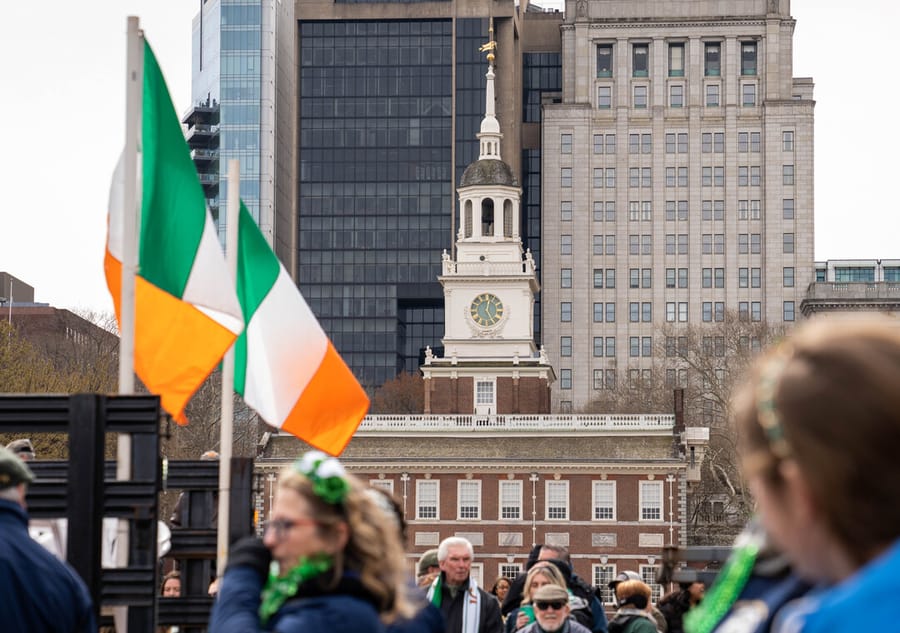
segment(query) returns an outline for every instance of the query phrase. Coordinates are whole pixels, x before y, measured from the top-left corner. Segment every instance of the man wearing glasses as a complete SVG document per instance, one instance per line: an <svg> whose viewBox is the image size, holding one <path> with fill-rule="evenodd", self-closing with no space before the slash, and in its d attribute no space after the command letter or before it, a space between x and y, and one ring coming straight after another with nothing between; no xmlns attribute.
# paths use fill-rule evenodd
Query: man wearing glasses
<svg viewBox="0 0 900 633"><path fill-rule="evenodd" d="M588 629L570 617L569 594L567 590L557 585L549 584L538 588L533 595L532 602L536 621L527 626L518 633L591 633Z"/></svg>

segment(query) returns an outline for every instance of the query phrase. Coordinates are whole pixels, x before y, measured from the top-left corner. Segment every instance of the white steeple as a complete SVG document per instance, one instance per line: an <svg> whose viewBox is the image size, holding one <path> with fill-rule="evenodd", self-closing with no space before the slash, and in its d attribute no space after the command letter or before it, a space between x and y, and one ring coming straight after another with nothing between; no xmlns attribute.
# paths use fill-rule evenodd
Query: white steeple
<svg viewBox="0 0 900 633"><path fill-rule="evenodd" d="M495 56L493 52L496 48L496 42L493 37L493 19L489 27L490 41L481 48L488 51L487 60L489 65L487 72L485 115L481 123L480 132L477 136L480 142L480 151L479 160L489 159L502 160L500 154L500 141L502 137L500 126L495 114L495 104L494 75L493 63Z"/></svg>

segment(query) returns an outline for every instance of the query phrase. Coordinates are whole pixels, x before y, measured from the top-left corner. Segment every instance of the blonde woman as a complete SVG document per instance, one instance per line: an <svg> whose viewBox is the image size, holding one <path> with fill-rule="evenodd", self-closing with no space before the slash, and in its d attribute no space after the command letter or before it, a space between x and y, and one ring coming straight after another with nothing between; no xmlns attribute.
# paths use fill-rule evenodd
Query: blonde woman
<svg viewBox="0 0 900 633"><path fill-rule="evenodd" d="M414 610L406 594L404 559L398 531L366 492L366 485L345 471L337 460L313 450L283 471L278 479L269 521L265 526L264 540L244 539L233 546L211 619L210 633L231 633L263 630L281 633L307 633L312 630L331 633L378 632L399 616L411 616Z"/></svg>
<svg viewBox="0 0 900 633"><path fill-rule="evenodd" d="M534 592L542 586L552 584L566 589L565 579L560 571L552 564L541 561L531 568L527 574L523 589L521 606L510 613L507 618L505 629L507 633L512 633L521 629L535 621L535 616L532 603Z"/></svg>

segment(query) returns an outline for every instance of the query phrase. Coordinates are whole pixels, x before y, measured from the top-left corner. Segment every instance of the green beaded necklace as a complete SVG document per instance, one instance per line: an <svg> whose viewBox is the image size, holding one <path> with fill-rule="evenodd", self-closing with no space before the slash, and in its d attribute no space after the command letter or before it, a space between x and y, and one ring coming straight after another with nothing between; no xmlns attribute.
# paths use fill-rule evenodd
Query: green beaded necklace
<svg viewBox="0 0 900 633"><path fill-rule="evenodd" d="M301 557L299 564L283 576L279 575L280 568L276 561L271 564L268 580L262 592L259 611L261 622L264 626L268 621L281 607L287 599L295 595L299 586L305 582L331 569L334 560L329 554L320 553L307 557Z"/></svg>
<svg viewBox="0 0 900 633"><path fill-rule="evenodd" d="M684 632L689 633L711 633L733 605L746 585L758 557L759 549L757 543L751 542L735 548L710 590L699 605L684 615Z"/></svg>

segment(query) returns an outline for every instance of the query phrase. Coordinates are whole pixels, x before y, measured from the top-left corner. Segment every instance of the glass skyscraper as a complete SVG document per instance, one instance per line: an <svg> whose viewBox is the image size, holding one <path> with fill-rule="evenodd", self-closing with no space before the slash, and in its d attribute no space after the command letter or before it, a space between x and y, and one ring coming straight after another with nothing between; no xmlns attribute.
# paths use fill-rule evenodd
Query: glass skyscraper
<svg viewBox="0 0 900 633"><path fill-rule="evenodd" d="M192 107L183 120L189 127L188 138L220 237L224 239L227 188L225 182L229 159L240 160L241 198L266 235L272 239L272 201L271 180L263 177L272 173L274 160L266 140L271 136L272 124L263 125L264 111L272 109L271 99L263 90L263 70L266 49L271 47L263 30L264 15L270 3L259 0L205 0L193 24L192 53Z"/></svg>

